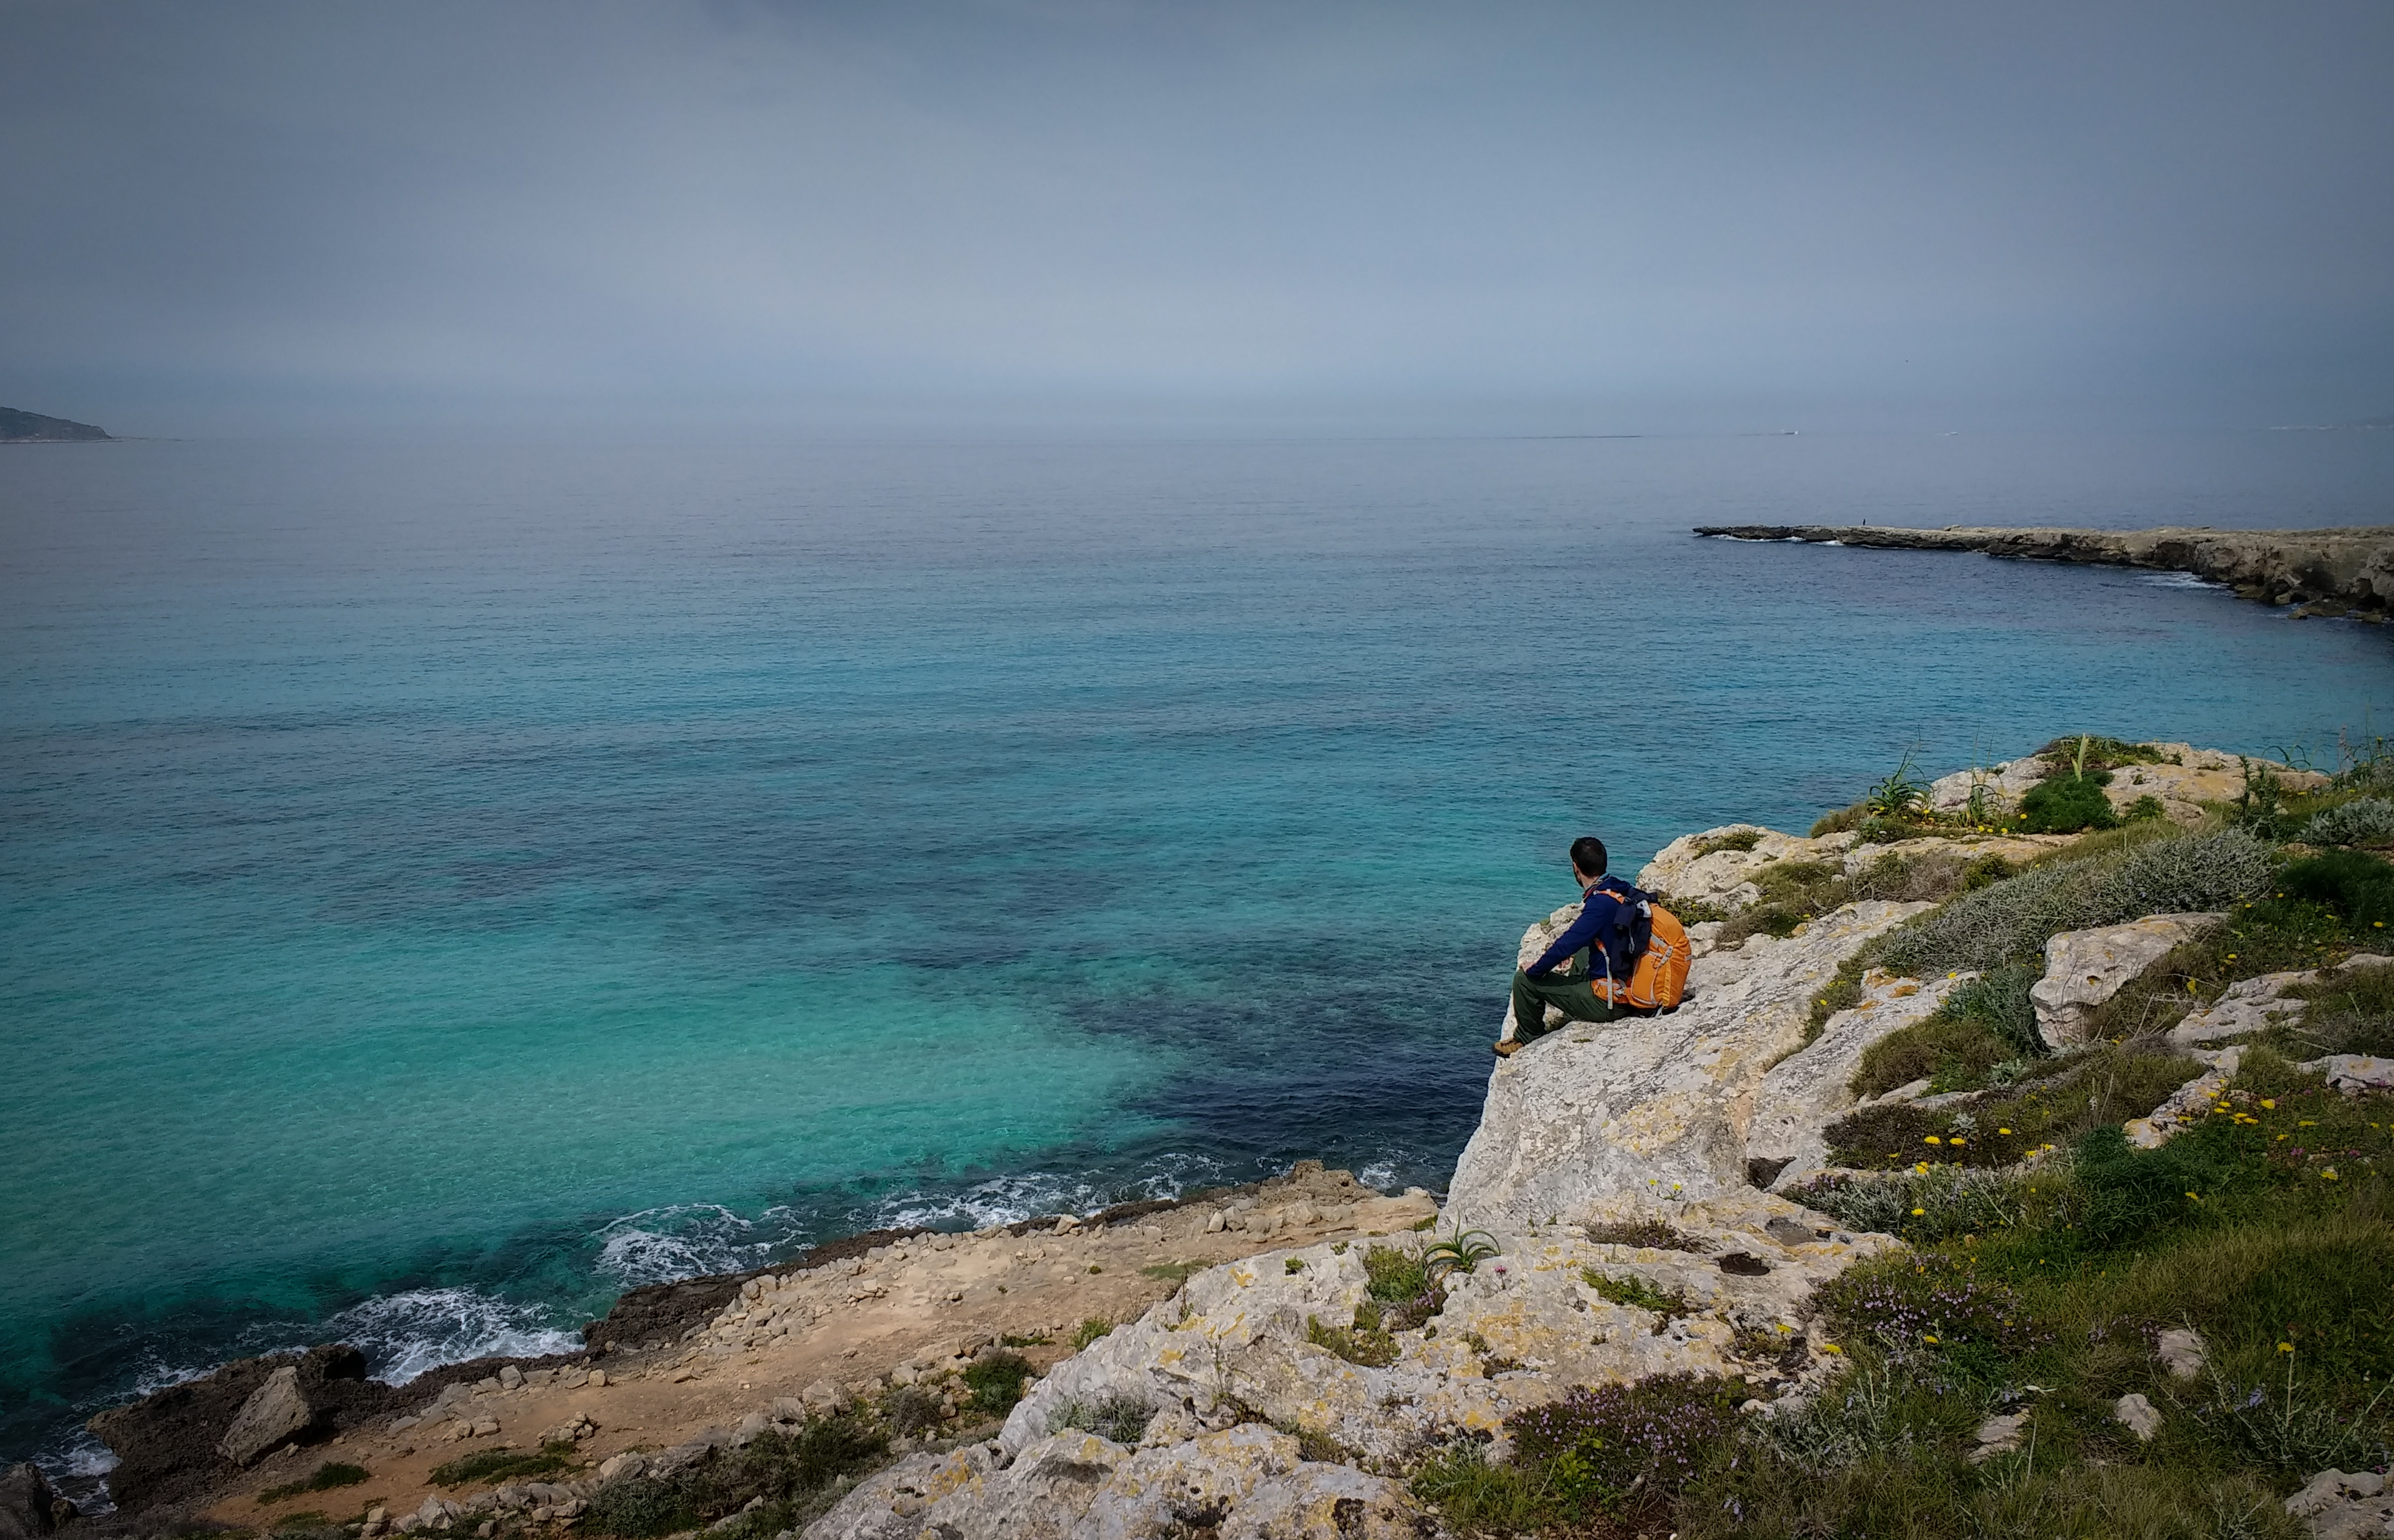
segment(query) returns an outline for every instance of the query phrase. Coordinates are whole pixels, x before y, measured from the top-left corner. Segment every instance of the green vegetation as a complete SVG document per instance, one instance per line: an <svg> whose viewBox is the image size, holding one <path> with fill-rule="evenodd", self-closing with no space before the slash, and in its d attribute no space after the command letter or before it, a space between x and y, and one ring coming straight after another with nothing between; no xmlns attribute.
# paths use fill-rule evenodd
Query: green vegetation
<svg viewBox="0 0 2394 1540"><path fill-rule="evenodd" d="M844 1416L811 1422L796 1433L766 1432L743 1448L722 1450L717 1457L661 1481L615 1481L598 1489L578 1527L582 1533L642 1540L700 1528L732 1514L743 1515L735 1522L709 1532L709 1540L758 1540L804 1524L827 1508L840 1489L839 1480L877 1467L889 1453L887 1436L858 1416ZM743 1514L746 1504L758 1497L764 1505Z"/></svg>
<svg viewBox="0 0 2394 1540"><path fill-rule="evenodd" d="M2074 833L2091 829L2099 829L2114 828L2121 822L2103 790L2111 778L2107 771L2091 771L2082 775L2055 777L2033 786L2020 798L2020 829L2029 833Z"/></svg>
<svg viewBox="0 0 2394 1540"><path fill-rule="evenodd" d="M961 1377L970 1391L971 1405L992 1415L1004 1415L1021 1398L1023 1378L1031 1373L1031 1364L1018 1353L1000 1351L983 1354L962 1371ZM1112 1329L1112 1324L1095 1318L1084 1323L1076 1336L1076 1345L1084 1347ZM1103 1328L1092 1332L1092 1326Z"/></svg>
<svg viewBox="0 0 2394 1540"><path fill-rule="evenodd" d="M1592 1267L1581 1269L1582 1279L1593 1291L1609 1302L1651 1312L1662 1317L1654 1329L1658 1330L1670 1319L1689 1314L1694 1307L1681 1293L1659 1288L1636 1274L1611 1274Z"/></svg>
<svg viewBox="0 0 2394 1540"><path fill-rule="evenodd" d="M1150 1265L1140 1269L1142 1276L1176 1284L1183 1281L1190 1274L1209 1264L1200 1262L1173 1262Z"/></svg>
<svg viewBox="0 0 2394 1540"><path fill-rule="evenodd" d="M1000 1337L1000 1346L1011 1349L1052 1345L1053 1337L1045 1333L1030 1335L1005 1334ZM1161 1269L1145 1270L1151 1275L1159 1275ZM1187 1274L1183 1272L1173 1275L1177 1278Z"/></svg>
<svg viewBox="0 0 2394 1540"><path fill-rule="evenodd" d="M1307 1339L1349 1363L1380 1368L1395 1362L1400 1350L1379 1307L1368 1299L1358 1306L1352 1324L1346 1328L1324 1325L1318 1318L1309 1315L1307 1322Z"/></svg>
<svg viewBox="0 0 2394 1540"><path fill-rule="evenodd" d="M1751 852L1759 842L1765 831L1758 828L1750 827L1736 829L1725 834L1700 839L1692 848L1692 855L1698 858L1723 851Z"/></svg>
<svg viewBox="0 0 2394 1540"><path fill-rule="evenodd" d="M2181 1085L2201 1074L2203 1066L2190 1059L2139 1046L2107 1047L2078 1058L2057 1077L2026 1085L2007 1095L1980 1100L1968 1105L1926 1108L1910 1100L1861 1108L1830 1128L1827 1140L1840 1164L1865 1168L1942 1162L1979 1167L2005 1167L2049 1144L2063 1144L2096 1125L2145 1115Z"/></svg>
<svg viewBox="0 0 2394 1540"><path fill-rule="evenodd" d="M2394 1157L2394 1093L2341 1094L2258 1047L2208 1116L2156 1151L2135 1150L2108 1119L2034 1164L1998 1170L1955 1165L1948 1153L1924 1169L1824 1179L1792 1195L1845 1224L1901 1234L1912 1249L1860 1265L1817 1292L1809 1306L1846 1365L1798 1410L1770 1418L1734 1416L1742 1383L1679 1377L1583 1390L1508 1423L1517 1455L1501 1466L1469 1440L1441 1447L1416 1468L1412 1488L1459 1533L1663 1533L1713 1537L1843 1535L1932 1540L1976 1534L2042 1536L2303 1536L2281 1500L2318 1469L2373 1469L2394 1453L2394 1204L2383 1173ZM2175 1378L2155 1354L2157 1334L2182 1325L2202 1334L2209 1368ZM1974 1464L1977 1425L1994 1411L2027 1414L2019 1449ZM2162 1413L2159 1435L2142 1443L2113 1417L2114 1403L2133 1390Z"/></svg>
<svg viewBox="0 0 2394 1540"><path fill-rule="evenodd" d="M2302 839L2313 844L2337 846L2382 846L2394 843L2394 801L2364 795L2332 806L2312 815L2302 829Z"/></svg>
<svg viewBox="0 0 2394 1540"><path fill-rule="evenodd" d="M321 1464L310 1476L298 1481L269 1487L257 1493L256 1501L262 1506L304 1494L330 1490L362 1483L369 1479L369 1473L364 1468L352 1464L327 1461Z"/></svg>
<svg viewBox="0 0 2394 1540"><path fill-rule="evenodd" d="M1480 1230L1458 1230L1424 1246L1420 1263L1433 1286L1454 1272L1472 1273L1479 1263L1499 1255L1499 1248L1493 1237Z"/></svg>
<svg viewBox="0 0 2394 1540"><path fill-rule="evenodd" d="M569 1442L547 1443L538 1453L525 1453L503 1448L486 1449L434 1467L429 1476L436 1486L452 1487L478 1482L495 1482L519 1477L542 1475L573 1467L574 1446Z"/></svg>
<svg viewBox="0 0 2394 1540"><path fill-rule="evenodd" d="M1403 1303L1430 1292L1433 1283L1420 1254L1394 1247L1375 1246L1368 1248L1363 1259L1370 1297L1387 1303Z"/></svg>
<svg viewBox="0 0 2394 1540"><path fill-rule="evenodd" d="M1156 1408L1145 1400L1125 1395L1111 1395L1090 1403L1067 1401L1050 1416L1048 1430L1051 1434L1075 1428L1120 1444L1136 1445L1156 1413Z"/></svg>
<svg viewBox="0 0 2394 1540"><path fill-rule="evenodd" d="M1090 1317L1084 1320L1074 1331L1072 1344L1076 1351L1084 1350L1113 1330L1117 1324L1104 1317Z"/></svg>
<svg viewBox="0 0 2394 1540"><path fill-rule="evenodd" d="M1284 1274L1294 1275L1304 1271L1307 1264L1302 1259L1292 1257L1284 1259Z"/></svg>
<svg viewBox="0 0 2394 1540"><path fill-rule="evenodd" d="M1585 1227L1585 1233L1590 1242L1658 1249L1670 1249L1702 1254L1709 1249L1704 1243L1659 1220L1650 1218L1634 1220L1605 1222Z"/></svg>
<svg viewBox="0 0 2394 1540"><path fill-rule="evenodd" d="M2297 1059L2334 1053L2356 1053L2394 1057L2394 966L2380 965L2350 969L2335 978L2292 989L2290 996L2309 1001L2297 1025L2278 1027L2256 1039Z"/></svg>

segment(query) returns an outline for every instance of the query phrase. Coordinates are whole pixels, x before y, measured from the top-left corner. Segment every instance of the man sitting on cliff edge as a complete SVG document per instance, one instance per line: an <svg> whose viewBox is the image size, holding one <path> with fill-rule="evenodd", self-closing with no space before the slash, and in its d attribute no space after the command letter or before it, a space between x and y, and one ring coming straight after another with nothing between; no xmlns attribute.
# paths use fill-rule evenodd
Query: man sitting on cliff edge
<svg viewBox="0 0 2394 1540"><path fill-rule="evenodd" d="M1498 1056L1508 1056L1546 1032L1546 1008L1554 1005L1568 1021L1600 1023L1613 1020L1623 1012L1598 993L1592 980L1600 977L1626 979L1630 971L1633 935L1625 905L1605 886L1608 855L1600 839L1582 836L1570 846L1571 866L1584 894L1580 916L1536 960L1512 976L1510 1035L1493 1045ZM1588 950L1587 962L1574 972L1571 967L1583 948Z"/></svg>

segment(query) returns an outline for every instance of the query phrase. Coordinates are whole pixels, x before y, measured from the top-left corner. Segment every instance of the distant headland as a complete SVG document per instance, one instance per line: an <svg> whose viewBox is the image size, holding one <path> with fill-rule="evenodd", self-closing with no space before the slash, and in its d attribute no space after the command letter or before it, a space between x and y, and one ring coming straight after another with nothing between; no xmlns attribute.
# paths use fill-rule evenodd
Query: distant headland
<svg viewBox="0 0 2394 1540"><path fill-rule="evenodd" d="M1810 542L1904 550L1970 551L2005 558L2123 566L2183 572L2231 587L2242 598L2293 607L2297 618L2345 617L2384 622L2394 601L2394 528L2375 527L2296 530L2237 530L2177 527L2125 531L2054 528L1952 527L1937 529L1871 527L1782 526L1698 526L1696 536L1746 541Z"/></svg>
<svg viewBox="0 0 2394 1540"><path fill-rule="evenodd" d="M100 427L11 408L0 408L0 443L110 441L112 437Z"/></svg>

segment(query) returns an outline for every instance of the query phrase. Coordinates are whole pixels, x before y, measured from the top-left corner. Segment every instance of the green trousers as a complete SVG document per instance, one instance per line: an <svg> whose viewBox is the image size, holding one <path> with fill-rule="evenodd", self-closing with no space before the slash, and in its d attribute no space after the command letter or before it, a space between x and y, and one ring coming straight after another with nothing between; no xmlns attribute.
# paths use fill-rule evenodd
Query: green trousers
<svg viewBox="0 0 2394 1540"><path fill-rule="evenodd" d="M1585 971L1585 953L1572 961L1577 971L1567 975L1559 968L1544 978L1532 978L1523 972L1515 972L1512 986L1512 1007L1518 1040L1526 1044L1550 1030L1545 1024L1545 1007L1550 1004L1559 1008L1570 1022L1608 1023L1622 1013L1612 1005L1598 997Z"/></svg>

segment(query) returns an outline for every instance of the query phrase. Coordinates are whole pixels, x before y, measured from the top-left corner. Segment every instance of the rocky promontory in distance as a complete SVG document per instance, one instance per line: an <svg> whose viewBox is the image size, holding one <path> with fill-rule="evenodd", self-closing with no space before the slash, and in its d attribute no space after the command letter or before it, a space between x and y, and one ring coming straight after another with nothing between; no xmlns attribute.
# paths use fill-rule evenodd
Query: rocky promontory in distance
<svg viewBox="0 0 2394 1540"><path fill-rule="evenodd" d="M13 408L0 408L0 443L70 442L112 441L112 436L99 426L45 415Z"/></svg>
<svg viewBox="0 0 2394 1540"><path fill-rule="evenodd" d="M2394 602L2394 527L2363 527L2299 530L2230 530L2201 527L2170 527L2127 531L2059 528L1950 527L1935 529L1858 526L1738 525L1696 527L1696 536L1756 542L1788 542L1904 550L1974 552L1996 557L2179 571L2229 586L2246 600L2295 607L2298 618L2344 616L2382 622Z"/></svg>

